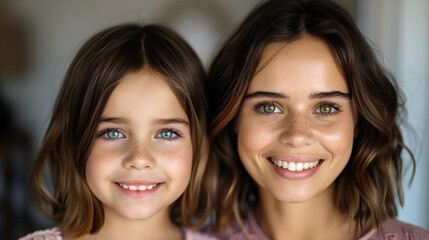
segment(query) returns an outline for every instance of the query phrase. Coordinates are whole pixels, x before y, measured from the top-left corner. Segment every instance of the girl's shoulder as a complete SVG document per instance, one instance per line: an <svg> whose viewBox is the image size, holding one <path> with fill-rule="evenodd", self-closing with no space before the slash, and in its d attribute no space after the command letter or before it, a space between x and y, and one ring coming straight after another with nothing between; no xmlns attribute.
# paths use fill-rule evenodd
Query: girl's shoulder
<svg viewBox="0 0 429 240"><path fill-rule="evenodd" d="M183 230L185 234L185 239L188 240L218 240L220 239L211 234L198 231L196 231L186 228L183 229Z"/></svg>
<svg viewBox="0 0 429 240"><path fill-rule="evenodd" d="M383 240L387 239L398 240L403 239L408 240L412 240L429 239L429 232L421 228L397 220L391 219L387 219L389 220L384 221L379 232L375 228L369 232L363 237L358 240L377 240L381 239Z"/></svg>
<svg viewBox="0 0 429 240"><path fill-rule="evenodd" d="M35 231L35 232L26 235L26 236L19 238L19 240L63 240L60 230L56 227L54 228L48 229Z"/></svg>

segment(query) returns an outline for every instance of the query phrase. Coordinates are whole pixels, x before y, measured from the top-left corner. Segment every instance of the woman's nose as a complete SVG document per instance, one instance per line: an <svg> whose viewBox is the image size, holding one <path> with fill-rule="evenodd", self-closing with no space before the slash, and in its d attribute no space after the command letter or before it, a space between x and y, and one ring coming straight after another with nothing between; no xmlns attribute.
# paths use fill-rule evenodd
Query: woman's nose
<svg viewBox="0 0 429 240"><path fill-rule="evenodd" d="M305 146L310 145L314 141L314 137L311 120L310 121L309 116L306 116L305 113L293 112L289 112L283 120L281 125L282 129L280 136L280 141L282 144L289 145L296 148Z"/></svg>

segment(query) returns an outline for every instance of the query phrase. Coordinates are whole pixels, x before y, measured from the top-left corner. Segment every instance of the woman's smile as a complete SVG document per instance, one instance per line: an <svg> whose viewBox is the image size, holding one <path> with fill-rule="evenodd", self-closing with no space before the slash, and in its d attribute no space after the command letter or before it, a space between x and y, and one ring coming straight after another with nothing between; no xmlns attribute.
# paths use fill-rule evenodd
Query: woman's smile
<svg viewBox="0 0 429 240"><path fill-rule="evenodd" d="M357 114L350 97L347 84L342 74L338 68L334 57L328 46L321 40L306 35L291 43L280 42L272 43L265 48L256 74L251 81L237 116L235 127L237 135L237 146L241 161L246 169L259 186L268 191L261 191L262 195L266 193L278 200L286 202L304 202L309 200L328 189L342 171L348 162L352 151Z"/></svg>

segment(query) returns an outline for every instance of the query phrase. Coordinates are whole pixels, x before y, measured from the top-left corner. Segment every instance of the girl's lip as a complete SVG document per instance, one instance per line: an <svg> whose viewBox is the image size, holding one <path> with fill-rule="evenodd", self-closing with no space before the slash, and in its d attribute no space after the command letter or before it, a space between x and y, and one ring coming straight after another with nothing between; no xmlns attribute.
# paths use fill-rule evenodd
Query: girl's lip
<svg viewBox="0 0 429 240"><path fill-rule="evenodd" d="M153 184L146 184L149 182L144 182L146 183L142 185L140 181L139 184L135 184L138 182L134 181L129 181L127 182L114 182L115 185L117 189L125 195L129 197L137 199L147 197L155 193L163 184L164 183L156 183L150 182ZM128 183L128 185L126 184L122 184L124 183Z"/></svg>
<svg viewBox="0 0 429 240"><path fill-rule="evenodd" d="M114 181L117 183L124 185L151 185L158 184L161 182L151 181L143 181L133 180L131 181Z"/></svg>

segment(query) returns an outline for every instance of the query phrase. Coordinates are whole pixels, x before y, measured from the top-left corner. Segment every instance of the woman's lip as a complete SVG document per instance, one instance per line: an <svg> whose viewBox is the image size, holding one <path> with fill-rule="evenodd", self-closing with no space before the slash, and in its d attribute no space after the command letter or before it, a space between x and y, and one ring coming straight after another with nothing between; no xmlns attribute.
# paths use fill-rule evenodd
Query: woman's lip
<svg viewBox="0 0 429 240"><path fill-rule="evenodd" d="M313 156L297 155L273 155L266 158L271 161L273 159L277 161L296 162L314 162L319 160L323 160L322 158L312 157Z"/></svg>
<svg viewBox="0 0 429 240"><path fill-rule="evenodd" d="M296 162L278 161L271 158L267 158L270 164L277 174L278 174L283 178L291 180L302 180L310 177L317 172L321 165L323 164L324 160L316 160L313 162L305 162L301 160Z"/></svg>

